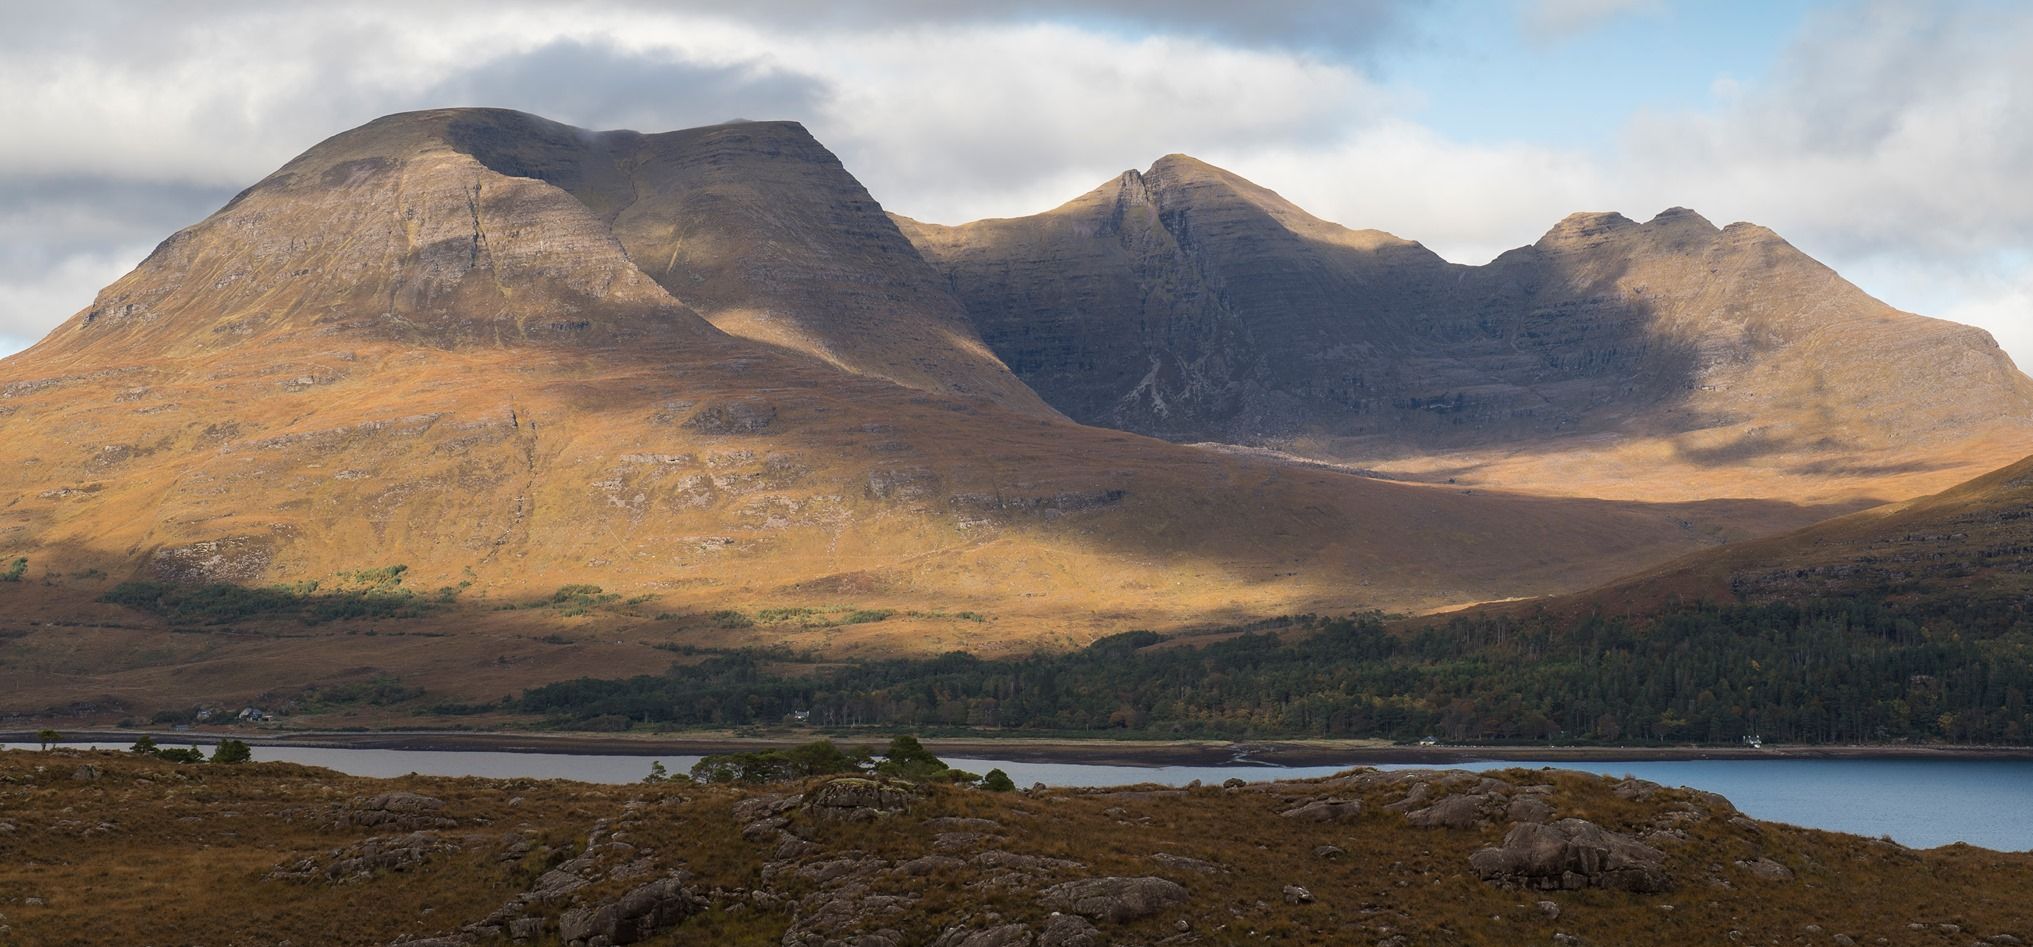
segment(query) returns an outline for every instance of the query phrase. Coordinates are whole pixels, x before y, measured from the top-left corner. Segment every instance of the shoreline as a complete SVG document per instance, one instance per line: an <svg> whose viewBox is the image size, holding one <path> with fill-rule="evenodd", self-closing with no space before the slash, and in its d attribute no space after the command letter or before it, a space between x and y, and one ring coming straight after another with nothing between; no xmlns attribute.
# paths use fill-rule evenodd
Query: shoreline
<svg viewBox="0 0 2033 947"><path fill-rule="evenodd" d="M954 758L1133 766L1357 766L1379 764L1455 764L1475 762L1650 762L1696 760L1824 759L1979 760L2033 760L2033 747L2003 746L1888 745L1652 746L1397 745L1373 741L1296 740L1228 741L1125 741L1004 737L922 738L932 752ZM845 736L814 733L759 737L671 734L632 736L590 733L526 733L495 731L179 731L86 729L63 731L63 742L129 743L146 734L166 746L237 739L255 746L455 752L495 752L620 756L705 755L786 747L825 738L849 746L883 744L889 735ZM35 731L0 731L0 742L37 744Z"/></svg>

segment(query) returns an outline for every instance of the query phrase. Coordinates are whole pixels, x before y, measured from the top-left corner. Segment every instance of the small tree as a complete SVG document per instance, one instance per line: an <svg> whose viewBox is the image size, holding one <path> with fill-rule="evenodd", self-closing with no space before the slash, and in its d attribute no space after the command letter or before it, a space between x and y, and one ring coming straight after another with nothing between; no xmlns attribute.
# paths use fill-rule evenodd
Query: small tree
<svg viewBox="0 0 2033 947"><path fill-rule="evenodd" d="M234 764L246 762L251 759L251 749L245 742L233 739L225 739L215 749L209 761L213 763Z"/></svg>
<svg viewBox="0 0 2033 947"><path fill-rule="evenodd" d="M156 743L151 736L144 734L129 748L132 753L146 755L155 755L159 749Z"/></svg>
<svg viewBox="0 0 2033 947"><path fill-rule="evenodd" d="M669 777L667 768L659 761L653 761L648 775L643 779L643 783L662 783L668 781Z"/></svg>
<svg viewBox="0 0 2033 947"><path fill-rule="evenodd" d="M999 768L993 768L982 779L980 785L982 789L994 792L1010 792L1015 790L1015 784L1009 775L1003 770Z"/></svg>
<svg viewBox="0 0 2033 947"><path fill-rule="evenodd" d="M53 729L46 728L38 731L37 738L41 745L42 750L47 751L51 749L53 745L60 741L62 737L61 733Z"/></svg>

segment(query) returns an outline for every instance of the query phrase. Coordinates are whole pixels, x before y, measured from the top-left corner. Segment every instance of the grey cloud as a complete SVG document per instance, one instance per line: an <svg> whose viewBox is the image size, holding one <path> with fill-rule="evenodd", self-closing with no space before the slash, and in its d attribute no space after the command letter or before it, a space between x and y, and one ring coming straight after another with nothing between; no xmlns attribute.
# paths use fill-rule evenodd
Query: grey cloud
<svg viewBox="0 0 2033 947"><path fill-rule="evenodd" d="M1269 45L1348 53L1366 51L1403 32L1417 11L1430 5L1429 0L1264 0L1255 3L1230 0L1008 0L998 3L953 2L949 0L750 0L735 10L713 0L640 0L629 5L647 9L682 9L765 24L778 29L803 31L902 25L906 26L1060 21L1130 30L1199 36L1254 45Z"/></svg>
<svg viewBox="0 0 2033 947"><path fill-rule="evenodd" d="M778 71L757 63L722 67L626 53L598 44L565 40L484 63L414 97L414 106L488 105L514 108L583 127L602 130L625 128L651 132L693 127L736 118L808 120L829 93L826 84L813 77Z"/></svg>
<svg viewBox="0 0 2033 947"><path fill-rule="evenodd" d="M51 178L11 178L0 180L0 355L19 348L88 303L99 288L141 259L148 249L174 231L206 216L232 196L230 188L70 177Z"/></svg>

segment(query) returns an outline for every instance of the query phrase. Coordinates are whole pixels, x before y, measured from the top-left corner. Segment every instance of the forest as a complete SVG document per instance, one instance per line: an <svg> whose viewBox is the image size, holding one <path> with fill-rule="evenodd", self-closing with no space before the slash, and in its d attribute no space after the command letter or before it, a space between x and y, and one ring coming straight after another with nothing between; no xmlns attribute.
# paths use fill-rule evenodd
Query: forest
<svg viewBox="0 0 2033 947"><path fill-rule="evenodd" d="M1412 627L1389 627L1381 615L1296 616L1196 642L1139 631L1111 636L1075 652L990 660L962 654L827 667L802 666L796 656L754 650L675 663L665 673L615 680L582 679L526 691L518 707L564 726L620 729L640 725L720 727L779 723L796 712L821 730L863 727L963 728L1241 738L1318 737L1537 743L1733 742L1750 735L1789 743L1916 742L2033 743L2033 619L2024 600L1949 598L1900 601L1860 596L1789 604L1677 605L1647 618L1485 614Z"/></svg>

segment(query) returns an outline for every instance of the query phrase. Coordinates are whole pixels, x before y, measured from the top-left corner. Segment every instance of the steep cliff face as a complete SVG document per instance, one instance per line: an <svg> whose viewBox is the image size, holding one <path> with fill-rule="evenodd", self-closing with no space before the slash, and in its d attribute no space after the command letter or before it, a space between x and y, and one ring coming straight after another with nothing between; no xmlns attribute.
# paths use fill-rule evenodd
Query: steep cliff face
<svg viewBox="0 0 2033 947"><path fill-rule="evenodd" d="M1983 331L1891 310L1760 226L1716 227L1690 210L1673 208L1642 224L1615 214L1573 214L1535 243L1478 267L1451 265L1416 244L1374 231L1353 231L1314 218L1269 191L1192 159L1173 155L1044 215L949 227L903 222L918 247L945 271L989 343L1053 404L1077 419L1168 437L1266 446L1423 477L1552 491L1640 496L1754 495L1823 500L1912 495L2009 460L2033 432L2033 386Z"/></svg>

